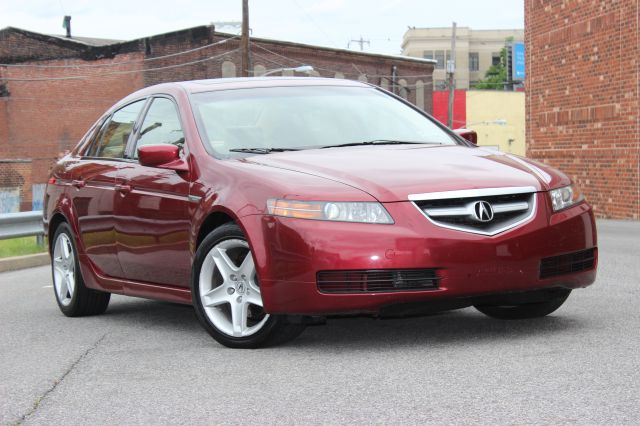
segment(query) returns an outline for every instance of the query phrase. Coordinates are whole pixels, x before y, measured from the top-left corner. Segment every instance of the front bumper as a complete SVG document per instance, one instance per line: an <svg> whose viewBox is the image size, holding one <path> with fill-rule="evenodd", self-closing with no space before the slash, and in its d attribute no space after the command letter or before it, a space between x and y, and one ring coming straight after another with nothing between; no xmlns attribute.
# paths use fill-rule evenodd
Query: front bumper
<svg viewBox="0 0 640 426"><path fill-rule="evenodd" d="M597 261L590 270L540 279L540 261L544 258L597 247L595 223L591 209L585 202L558 213L550 214L546 194L537 193L538 211L530 221L491 237L443 228L431 223L409 202L387 203L386 207L396 222L393 226L319 221L257 215L242 217L242 223L253 247L265 311L272 313L305 314L376 313L386 306L411 302L443 300L557 287L573 288L584 287L595 281ZM316 277L318 271L398 269L418 269L437 268L440 279L438 289L415 291L397 291L390 293L343 294L325 294L317 290Z"/></svg>

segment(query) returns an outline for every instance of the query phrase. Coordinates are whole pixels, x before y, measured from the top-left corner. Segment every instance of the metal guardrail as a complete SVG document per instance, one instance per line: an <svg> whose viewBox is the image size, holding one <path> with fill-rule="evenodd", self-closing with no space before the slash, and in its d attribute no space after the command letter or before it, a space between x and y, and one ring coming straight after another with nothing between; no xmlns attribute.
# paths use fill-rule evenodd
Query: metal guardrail
<svg viewBox="0 0 640 426"><path fill-rule="evenodd" d="M29 211L31 212L10 213L0 214L0 240L28 236L36 236L40 238L44 236L43 217L43 211Z"/></svg>

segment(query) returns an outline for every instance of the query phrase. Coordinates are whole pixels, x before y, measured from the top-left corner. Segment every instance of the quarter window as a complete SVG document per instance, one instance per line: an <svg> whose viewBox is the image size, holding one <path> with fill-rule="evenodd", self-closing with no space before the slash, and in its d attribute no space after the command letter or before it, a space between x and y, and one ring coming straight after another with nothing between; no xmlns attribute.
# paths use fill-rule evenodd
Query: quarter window
<svg viewBox="0 0 640 426"><path fill-rule="evenodd" d="M81 155L88 156L95 150L101 134L106 122L108 121L108 117L100 120L94 126L89 135L85 140L86 143L81 148Z"/></svg>
<svg viewBox="0 0 640 426"><path fill-rule="evenodd" d="M134 158L138 158L138 148L147 145L172 144L183 148L184 142L184 135L175 105L172 101L166 98L155 98L150 106L140 129L135 151Z"/></svg>
<svg viewBox="0 0 640 426"><path fill-rule="evenodd" d="M128 105L115 112L110 120L103 126L93 147L89 150L88 155L94 157L117 158L123 158L125 149L136 120L144 104L144 100L140 100Z"/></svg>

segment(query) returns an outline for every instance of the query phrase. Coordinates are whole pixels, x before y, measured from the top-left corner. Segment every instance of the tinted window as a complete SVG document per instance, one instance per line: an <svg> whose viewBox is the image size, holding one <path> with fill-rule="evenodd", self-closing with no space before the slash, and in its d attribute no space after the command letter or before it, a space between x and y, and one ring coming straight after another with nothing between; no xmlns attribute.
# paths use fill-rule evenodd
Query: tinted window
<svg viewBox="0 0 640 426"><path fill-rule="evenodd" d="M449 144L457 143L449 135L428 118L404 103L373 88L335 87L316 87L311 86L244 89L199 93L192 96L199 130L205 141L215 152L224 156L235 155L230 149L265 147L305 149L317 148L322 146L384 139L391 140Z"/></svg>
<svg viewBox="0 0 640 426"><path fill-rule="evenodd" d="M140 130L134 155L137 159L137 149L142 146L146 145L173 144L182 147L184 143L184 136L177 110L173 102L166 98L155 98L152 103L146 115Z"/></svg>
<svg viewBox="0 0 640 426"><path fill-rule="evenodd" d="M144 104L144 99L128 105L115 112L112 117L101 130L94 148L89 151L87 155L96 157L117 158L123 158L126 145L129 137L132 131L136 120Z"/></svg>
<svg viewBox="0 0 640 426"><path fill-rule="evenodd" d="M108 117L100 120L94 127L86 139L86 143L84 147L81 152L81 155L85 156L89 156L96 149L96 145L100 139L102 131L105 126L105 122L108 121Z"/></svg>

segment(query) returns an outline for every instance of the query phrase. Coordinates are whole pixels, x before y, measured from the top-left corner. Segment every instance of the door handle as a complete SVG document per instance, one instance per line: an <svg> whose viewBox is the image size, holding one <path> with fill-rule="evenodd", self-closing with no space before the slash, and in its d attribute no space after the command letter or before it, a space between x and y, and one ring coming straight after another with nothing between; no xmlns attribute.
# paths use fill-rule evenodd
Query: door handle
<svg viewBox="0 0 640 426"><path fill-rule="evenodd" d="M86 184L87 183L83 180L72 180L71 182L72 186L73 186L79 189L80 188L84 187Z"/></svg>
<svg viewBox="0 0 640 426"><path fill-rule="evenodd" d="M127 184L116 184L115 187L116 191L117 191L124 194L129 193L132 189L133 188L129 185Z"/></svg>

